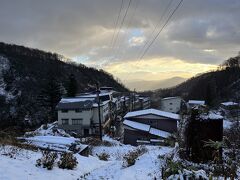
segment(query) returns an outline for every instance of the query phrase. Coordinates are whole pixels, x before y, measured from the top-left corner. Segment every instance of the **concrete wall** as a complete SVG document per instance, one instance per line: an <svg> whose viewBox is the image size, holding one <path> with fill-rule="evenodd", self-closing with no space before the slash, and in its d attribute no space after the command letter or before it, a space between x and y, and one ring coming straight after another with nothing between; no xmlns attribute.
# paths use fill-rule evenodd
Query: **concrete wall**
<svg viewBox="0 0 240 180"><path fill-rule="evenodd" d="M101 122L103 123L107 120L109 113L109 107L108 103L102 106L100 106ZM99 123L98 108L99 107L94 107L93 110L93 123Z"/></svg>
<svg viewBox="0 0 240 180"><path fill-rule="evenodd" d="M89 130L89 134L92 134L92 130L90 129L91 121L93 117L93 110L91 109L87 110L84 110L80 112L76 112L75 110L67 110L69 111L65 113L60 110L58 112L58 127L67 131L73 131L81 135L85 135L84 133L84 129L88 129ZM73 125L72 120L73 119L82 119L82 124L77 125ZM62 119L68 119L69 124L67 125L63 125L62 123Z"/></svg>
<svg viewBox="0 0 240 180"><path fill-rule="evenodd" d="M72 119L82 119L82 125L85 126L90 126L91 120L93 117L93 113L92 109L88 109L90 110L84 110L80 112L76 112L75 110L67 110L69 111L65 113L60 110L58 112L58 124L61 125L62 125L62 119L68 119L69 121L69 125L72 125Z"/></svg>

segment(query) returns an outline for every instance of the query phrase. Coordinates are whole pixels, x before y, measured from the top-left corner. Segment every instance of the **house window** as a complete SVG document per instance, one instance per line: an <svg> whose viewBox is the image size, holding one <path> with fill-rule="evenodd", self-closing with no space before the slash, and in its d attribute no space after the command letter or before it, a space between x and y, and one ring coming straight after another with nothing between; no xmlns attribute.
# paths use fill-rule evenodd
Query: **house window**
<svg viewBox="0 0 240 180"><path fill-rule="evenodd" d="M76 109L75 112L78 113L82 112L82 110L80 109Z"/></svg>
<svg viewBox="0 0 240 180"><path fill-rule="evenodd" d="M69 124L69 120L67 119L62 119L62 125L68 125Z"/></svg>
<svg viewBox="0 0 240 180"><path fill-rule="evenodd" d="M172 103L168 103L171 105L172 105Z"/></svg>
<svg viewBox="0 0 240 180"><path fill-rule="evenodd" d="M60 111L63 113L67 113L69 111L65 109L64 109Z"/></svg>
<svg viewBox="0 0 240 180"><path fill-rule="evenodd" d="M72 125L81 125L82 123L82 119L72 119Z"/></svg>

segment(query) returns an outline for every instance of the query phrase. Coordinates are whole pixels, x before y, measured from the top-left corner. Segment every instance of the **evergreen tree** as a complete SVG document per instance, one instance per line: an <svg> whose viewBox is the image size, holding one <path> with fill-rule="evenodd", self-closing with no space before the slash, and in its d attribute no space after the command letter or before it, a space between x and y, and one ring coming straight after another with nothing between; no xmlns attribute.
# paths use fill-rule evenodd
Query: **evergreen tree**
<svg viewBox="0 0 240 180"><path fill-rule="evenodd" d="M61 92L61 88L60 84L54 77L50 77L47 81L46 79L46 83L43 87L38 98L38 101L41 106L46 110L47 121L50 122L54 121L56 119L56 115L55 108L58 103L60 100L62 95Z"/></svg>
<svg viewBox="0 0 240 180"><path fill-rule="evenodd" d="M75 97L75 96L77 92L77 82L74 75L75 74L71 74L69 77L68 85L67 90L67 96L70 97Z"/></svg>
<svg viewBox="0 0 240 180"><path fill-rule="evenodd" d="M216 90L216 82L213 80L212 80L207 84L206 89L205 96L205 100L207 105L212 106L214 103L214 99L215 101L217 91Z"/></svg>

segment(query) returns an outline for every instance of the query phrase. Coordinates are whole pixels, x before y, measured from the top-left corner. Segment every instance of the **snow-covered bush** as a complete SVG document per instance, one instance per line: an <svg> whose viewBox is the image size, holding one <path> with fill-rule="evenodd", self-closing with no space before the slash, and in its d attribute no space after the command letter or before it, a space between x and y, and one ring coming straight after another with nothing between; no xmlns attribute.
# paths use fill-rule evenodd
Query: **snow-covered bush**
<svg viewBox="0 0 240 180"><path fill-rule="evenodd" d="M147 152L147 148L143 146L138 147L136 150L131 151L128 153L124 155L123 160L123 167L128 167L134 165L138 157L142 155Z"/></svg>
<svg viewBox="0 0 240 180"><path fill-rule="evenodd" d="M176 174L180 173L178 172L183 170L182 164L179 162L175 162L170 159L167 159L166 161L166 165L165 169L162 173L163 175L163 179L165 179L172 175Z"/></svg>
<svg viewBox="0 0 240 180"><path fill-rule="evenodd" d="M42 158L38 159L37 158L36 165L36 166L40 167L41 166L44 168L48 168L46 169L50 170L52 169L55 162L57 158L57 153L48 151L42 151Z"/></svg>
<svg viewBox="0 0 240 180"><path fill-rule="evenodd" d="M208 180L209 178L207 176L205 171L204 170L192 171L191 171L184 169L182 171L178 171L178 173L176 174L174 174L168 177L167 180L171 180L176 179L176 180L180 179L193 180Z"/></svg>
<svg viewBox="0 0 240 180"><path fill-rule="evenodd" d="M61 154L60 160L59 160L58 164L59 168L66 169L74 169L77 165L78 163L76 157L73 157L75 156L71 153L66 153L68 152Z"/></svg>
<svg viewBox="0 0 240 180"><path fill-rule="evenodd" d="M58 128L57 122L54 122L50 124L44 124L42 125L37 129L35 131L27 132L23 135L26 137L41 136L47 136L49 135L54 136L71 137L71 136L64 131L65 130L59 129Z"/></svg>
<svg viewBox="0 0 240 180"><path fill-rule="evenodd" d="M104 161L108 161L109 157L110 157L109 154L108 154L104 152L100 154L97 154L97 155L99 159Z"/></svg>

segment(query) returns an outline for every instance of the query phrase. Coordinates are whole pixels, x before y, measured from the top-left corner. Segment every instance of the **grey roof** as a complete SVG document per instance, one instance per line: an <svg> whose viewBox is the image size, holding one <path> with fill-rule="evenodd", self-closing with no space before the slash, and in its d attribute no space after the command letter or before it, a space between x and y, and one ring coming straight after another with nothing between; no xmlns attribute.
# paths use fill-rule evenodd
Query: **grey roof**
<svg viewBox="0 0 240 180"><path fill-rule="evenodd" d="M83 109L89 109L93 107L93 101L89 100L84 100L86 101L72 102L64 102L64 103L60 101L56 107L57 110L68 110Z"/></svg>

